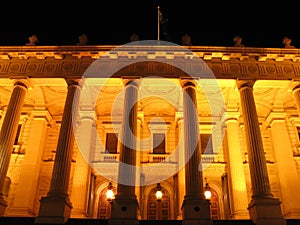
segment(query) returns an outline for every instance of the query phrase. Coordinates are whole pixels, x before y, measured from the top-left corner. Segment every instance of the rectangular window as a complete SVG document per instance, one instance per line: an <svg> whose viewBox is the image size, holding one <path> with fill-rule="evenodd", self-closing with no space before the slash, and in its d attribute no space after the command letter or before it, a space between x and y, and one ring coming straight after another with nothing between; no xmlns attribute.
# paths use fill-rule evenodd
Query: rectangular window
<svg viewBox="0 0 300 225"><path fill-rule="evenodd" d="M18 145L19 143L20 132L21 133L22 124L19 124L17 130L16 137L15 135L14 145Z"/></svg>
<svg viewBox="0 0 300 225"><path fill-rule="evenodd" d="M153 153L156 154L165 154L165 134L161 133L156 133L154 134L153 135Z"/></svg>
<svg viewBox="0 0 300 225"><path fill-rule="evenodd" d="M298 139L300 142L300 127L297 127Z"/></svg>
<svg viewBox="0 0 300 225"><path fill-rule="evenodd" d="M210 134L200 134L201 146L201 150L202 154L213 154L212 136L211 134Z"/></svg>
<svg viewBox="0 0 300 225"><path fill-rule="evenodd" d="M106 133L106 153L115 154L117 154L118 140L118 134L116 133Z"/></svg>
<svg viewBox="0 0 300 225"><path fill-rule="evenodd" d="M221 179L222 183L223 197L224 206L225 216L226 219L229 219L232 214L231 211L230 199L229 190L229 183L227 174L226 173L222 175Z"/></svg>

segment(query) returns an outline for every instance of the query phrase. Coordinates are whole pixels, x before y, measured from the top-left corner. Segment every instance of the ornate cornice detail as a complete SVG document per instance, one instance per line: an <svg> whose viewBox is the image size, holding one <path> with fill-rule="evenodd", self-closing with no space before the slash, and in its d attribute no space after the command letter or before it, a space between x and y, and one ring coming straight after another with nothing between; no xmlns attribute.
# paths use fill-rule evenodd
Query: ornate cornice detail
<svg viewBox="0 0 300 225"><path fill-rule="evenodd" d="M278 79L284 80L289 79L300 80L300 49L270 48L230 47L194 46L173 48L170 50L169 46L139 46L133 49L131 45L127 52L126 47L122 47L121 51L113 50L119 46L10 46L0 47L0 77L22 76L37 77L81 77L89 66L97 59L103 57L103 62L107 62L107 66L110 66L110 60L125 58L129 59L139 57L146 60L138 65L131 65L118 72L119 77L127 75L140 76L140 74L151 75L155 74L161 76L172 77L175 73L179 77L185 74L178 69L171 66L161 66L155 61L158 57L162 57L167 60L178 60L179 63L191 60L196 57L201 58L208 66L212 71L216 78L227 79ZM186 52L182 50L184 48L190 51Z"/></svg>

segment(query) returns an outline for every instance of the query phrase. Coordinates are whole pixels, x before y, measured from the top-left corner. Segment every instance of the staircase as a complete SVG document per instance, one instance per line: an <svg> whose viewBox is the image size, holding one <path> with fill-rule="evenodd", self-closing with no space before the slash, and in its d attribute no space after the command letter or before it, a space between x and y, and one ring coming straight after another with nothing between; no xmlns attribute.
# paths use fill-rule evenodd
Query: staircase
<svg viewBox="0 0 300 225"><path fill-rule="evenodd" d="M38 225L33 221L35 221L35 217L0 217L0 225ZM108 225L108 220L100 219L74 219L70 218L65 224L66 225ZM138 225L182 225L182 221L180 220L140 220ZM250 220L213 220L213 225L256 225ZM287 219L286 221L287 225L300 225L300 219ZM55 225L53 224L47 224L50 225Z"/></svg>

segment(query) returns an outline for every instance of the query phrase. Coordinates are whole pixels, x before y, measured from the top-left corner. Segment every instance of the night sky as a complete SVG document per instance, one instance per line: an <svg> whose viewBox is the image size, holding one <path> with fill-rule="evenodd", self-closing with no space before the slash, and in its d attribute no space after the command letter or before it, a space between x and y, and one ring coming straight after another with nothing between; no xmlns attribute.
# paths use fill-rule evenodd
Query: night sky
<svg viewBox="0 0 300 225"><path fill-rule="evenodd" d="M2 13L12 12L6 15L2 15L2 27L0 33L0 45L4 46L25 45L32 34L36 34L39 39L39 45L75 45L78 41L78 36L83 33L87 34L90 44L97 45L117 45L129 43L130 35L134 33L138 34L140 40L157 40L157 6L159 5L164 17L168 19L167 26L167 36L161 36L161 40L181 44L181 36L189 33L193 45L206 46L233 46L233 36L238 35L243 38L243 44L248 47L282 47L282 40L286 36L292 40L292 45L300 48L300 14L296 5L280 2L262 0L258 1L222 1L212 0L208 1L188 0L130 0L126 1L110 1L52 2L42 1L38 4L18 2L19 9L12 8L16 3L12 2L6 8L2 8Z"/></svg>

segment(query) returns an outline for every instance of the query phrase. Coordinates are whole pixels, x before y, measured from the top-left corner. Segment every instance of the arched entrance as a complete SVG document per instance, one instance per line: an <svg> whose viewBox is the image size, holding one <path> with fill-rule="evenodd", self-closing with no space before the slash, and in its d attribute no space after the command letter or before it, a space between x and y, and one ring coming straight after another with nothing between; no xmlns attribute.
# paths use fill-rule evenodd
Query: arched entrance
<svg viewBox="0 0 300 225"><path fill-rule="evenodd" d="M157 200L156 197L156 188L153 188L150 192L148 196L147 215L147 219L150 220L169 220L170 218L170 195L167 190L162 187L161 192L162 192L162 196L161 200Z"/></svg>
<svg viewBox="0 0 300 225"><path fill-rule="evenodd" d="M212 195L211 194L210 205L210 215L212 220L218 220L220 219L220 215L219 198L218 193L212 188L210 188L211 193Z"/></svg>
<svg viewBox="0 0 300 225"><path fill-rule="evenodd" d="M111 206L111 202L107 199L106 195L108 188L106 188L102 190L99 196L98 206L97 217L99 219L108 219L110 218ZM113 192L116 193L116 188L114 187L112 187Z"/></svg>

